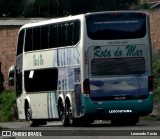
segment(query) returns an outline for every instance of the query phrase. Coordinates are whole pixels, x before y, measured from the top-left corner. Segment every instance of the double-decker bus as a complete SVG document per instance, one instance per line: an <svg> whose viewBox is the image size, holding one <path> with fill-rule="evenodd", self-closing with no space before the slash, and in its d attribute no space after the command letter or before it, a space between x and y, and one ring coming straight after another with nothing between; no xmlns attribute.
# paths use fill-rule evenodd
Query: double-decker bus
<svg viewBox="0 0 160 139"><path fill-rule="evenodd" d="M16 65L9 68L9 84L13 86L16 82L17 106L19 119L25 119L29 121L31 126L45 125L47 121L56 120L61 120L63 125L68 126L76 123L91 124L95 119L110 120L112 124L136 124L140 116L151 114L153 106L153 86L151 54L151 48L149 24L149 16L147 13L134 11L114 11L110 12L102 12L90 13L54 19L24 25L20 30L18 40L16 60Z"/></svg>

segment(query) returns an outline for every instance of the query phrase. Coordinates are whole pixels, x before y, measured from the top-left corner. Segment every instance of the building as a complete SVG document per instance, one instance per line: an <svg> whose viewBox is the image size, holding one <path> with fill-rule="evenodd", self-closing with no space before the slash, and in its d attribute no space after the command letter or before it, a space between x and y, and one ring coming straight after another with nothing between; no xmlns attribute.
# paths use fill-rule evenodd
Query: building
<svg viewBox="0 0 160 139"><path fill-rule="evenodd" d="M18 31L22 25L23 25L30 22L34 22L44 20L46 19L16 19L0 18L0 58L1 70L4 76L5 82L4 80L4 84L5 90L12 90L15 88L13 87L8 86L8 82L7 78L8 74L8 70L10 66L15 64L16 49L17 43Z"/></svg>

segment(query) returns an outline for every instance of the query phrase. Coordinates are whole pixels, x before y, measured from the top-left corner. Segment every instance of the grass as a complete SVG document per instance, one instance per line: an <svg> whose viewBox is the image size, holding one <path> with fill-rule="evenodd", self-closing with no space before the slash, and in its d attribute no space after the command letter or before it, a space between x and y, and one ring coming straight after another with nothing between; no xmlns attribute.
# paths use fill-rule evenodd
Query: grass
<svg viewBox="0 0 160 139"><path fill-rule="evenodd" d="M140 120L149 121L160 121L160 114L156 115L150 115L142 117L140 117Z"/></svg>
<svg viewBox="0 0 160 139"><path fill-rule="evenodd" d="M160 105L160 88L158 86L158 88L154 90L154 103L157 103L155 104L159 103ZM160 79L159 78L159 80L160 80Z"/></svg>
<svg viewBox="0 0 160 139"><path fill-rule="evenodd" d="M15 92L4 92L0 93L0 122L4 122L13 121L14 119L14 107L16 103L16 96Z"/></svg>

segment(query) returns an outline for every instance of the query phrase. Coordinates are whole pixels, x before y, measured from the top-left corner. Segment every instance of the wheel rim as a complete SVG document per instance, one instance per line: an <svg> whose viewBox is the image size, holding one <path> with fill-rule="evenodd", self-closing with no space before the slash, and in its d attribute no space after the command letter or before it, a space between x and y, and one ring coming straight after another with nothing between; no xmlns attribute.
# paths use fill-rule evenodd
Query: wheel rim
<svg viewBox="0 0 160 139"><path fill-rule="evenodd" d="M61 117L62 124L66 123L65 122L65 116L64 112L62 112Z"/></svg>
<svg viewBox="0 0 160 139"><path fill-rule="evenodd" d="M73 121L72 116L72 111L70 105L71 104L66 103L65 110L65 123L68 127L68 125L72 125Z"/></svg>
<svg viewBox="0 0 160 139"><path fill-rule="evenodd" d="M68 113L69 123L71 126L73 123L72 110L70 106L68 109Z"/></svg>
<svg viewBox="0 0 160 139"><path fill-rule="evenodd" d="M65 117L63 105L61 104L59 108L59 115L62 122L63 125L65 121Z"/></svg>
<svg viewBox="0 0 160 139"><path fill-rule="evenodd" d="M72 110L70 104L66 104L66 118L68 121L69 125L72 125L73 123Z"/></svg>
<svg viewBox="0 0 160 139"><path fill-rule="evenodd" d="M28 107L27 112L27 121L30 121L31 119L30 109Z"/></svg>

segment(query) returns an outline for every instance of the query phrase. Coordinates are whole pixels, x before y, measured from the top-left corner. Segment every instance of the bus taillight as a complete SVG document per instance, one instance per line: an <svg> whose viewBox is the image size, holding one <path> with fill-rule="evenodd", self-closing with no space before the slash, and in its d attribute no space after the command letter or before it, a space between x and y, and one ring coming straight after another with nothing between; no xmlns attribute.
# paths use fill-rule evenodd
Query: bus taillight
<svg viewBox="0 0 160 139"><path fill-rule="evenodd" d="M149 91L153 91L153 76L149 76L148 79L148 87Z"/></svg>
<svg viewBox="0 0 160 139"><path fill-rule="evenodd" d="M89 79L85 79L83 83L83 88L84 94L90 94L90 86Z"/></svg>

